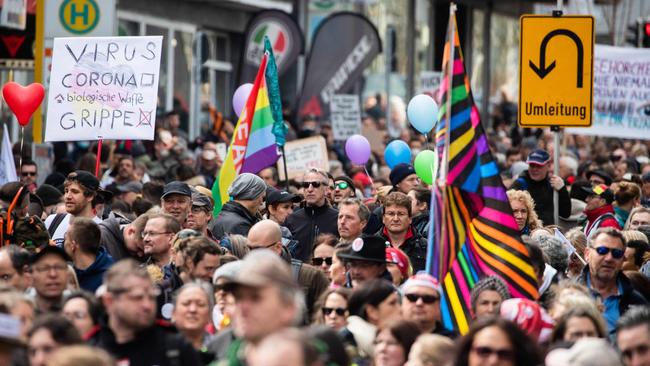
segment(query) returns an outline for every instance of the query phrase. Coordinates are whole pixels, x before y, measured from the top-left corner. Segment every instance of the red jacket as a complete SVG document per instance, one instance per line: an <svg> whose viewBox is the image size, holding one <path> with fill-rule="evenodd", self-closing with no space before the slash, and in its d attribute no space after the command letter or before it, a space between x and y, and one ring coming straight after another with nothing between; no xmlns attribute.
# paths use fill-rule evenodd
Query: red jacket
<svg viewBox="0 0 650 366"><path fill-rule="evenodd" d="M616 220L614 208L610 203L595 209L586 211L584 212L587 217L588 221L585 227L584 231L585 235L589 238L590 234L594 232L599 228L612 227L620 230L621 228Z"/></svg>

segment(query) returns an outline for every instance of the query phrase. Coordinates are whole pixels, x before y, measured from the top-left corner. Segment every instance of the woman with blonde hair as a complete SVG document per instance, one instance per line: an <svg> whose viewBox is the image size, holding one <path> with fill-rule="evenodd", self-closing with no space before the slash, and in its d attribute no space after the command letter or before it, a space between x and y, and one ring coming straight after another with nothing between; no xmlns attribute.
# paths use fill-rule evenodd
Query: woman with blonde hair
<svg viewBox="0 0 650 366"><path fill-rule="evenodd" d="M585 265L584 258L587 245L587 237L579 226L568 231L565 235L575 249L575 252L570 255L569 260L569 266L567 272L567 276L572 279L580 276Z"/></svg>
<svg viewBox="0 0 650 366"><path fill-rule="evenodd" d="M445 366L449 365L453 362L454 344L452 340L444 336L436 334L421 334L416 340L411 349L406 366Z"/></svg>
<svg viewBox="0 0 650 366"><path fill-rule="evenodd" d="M516 221L521 235L529 235L534 230L542 227L542 224L537 215L534 209L535 207L535 202L529 192L518 190L509 190L507 193L514 217Z"/></svg>

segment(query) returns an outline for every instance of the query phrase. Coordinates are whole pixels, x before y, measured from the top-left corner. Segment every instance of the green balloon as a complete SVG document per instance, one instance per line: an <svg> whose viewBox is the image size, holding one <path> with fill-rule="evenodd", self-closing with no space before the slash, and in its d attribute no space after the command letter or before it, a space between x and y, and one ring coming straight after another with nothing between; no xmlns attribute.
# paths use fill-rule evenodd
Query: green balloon
<svg viewBox="0 0 650 366"><path fill-rule="evenodd" d="M414 168L419 178L424 182L429 185L433 184L434 178L437 173L437 162L438 158L436 152L431 150L424 150L418 153L414 161Z"/></svg>

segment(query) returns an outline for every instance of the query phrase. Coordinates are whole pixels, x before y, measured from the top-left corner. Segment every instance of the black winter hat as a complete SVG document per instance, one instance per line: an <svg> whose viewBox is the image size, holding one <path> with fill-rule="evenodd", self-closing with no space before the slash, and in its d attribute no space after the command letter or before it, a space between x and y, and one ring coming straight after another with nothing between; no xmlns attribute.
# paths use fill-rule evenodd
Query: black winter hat
<svg viewBox="0 0 650 366"><path fill-rule="evenodd" d="M413 166L409 164L404 163L400 163L395 166L391 171L389 177L392 185L395 186L407 177L412 174L416 174Z"/></svg>
<svg viewBox="0 0 650 366"><path fill-rule="evenodd" d="M37 196L40 198L44 206L54 205L60 202L61 198L63 195L57 188L51 185L47 184L43 184L36 189L35 194Z"/></svg>

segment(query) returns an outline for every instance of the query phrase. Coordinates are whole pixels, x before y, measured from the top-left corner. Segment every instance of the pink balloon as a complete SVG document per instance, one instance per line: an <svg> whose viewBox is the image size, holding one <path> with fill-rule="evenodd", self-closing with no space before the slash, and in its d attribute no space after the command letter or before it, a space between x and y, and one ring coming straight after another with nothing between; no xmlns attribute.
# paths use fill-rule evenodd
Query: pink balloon
<svg viewBox="0 0 650 366"><path fill-rule="evenodd" d="M345 147L346 154L351 161L356 164L361 165L365 165L369 159L371 152L371 148L369 142L364 136L356 134L348 138L346 142Z"/></svg>
<svg viewBox="0 0 650 366"><path fill-rule="evenodd" d="M249 83L245 83L238 87L235 92L232 101L233 105L233 109L237 116L239 117L246 104L248 98L253 87L253 84Z"/></svg>

